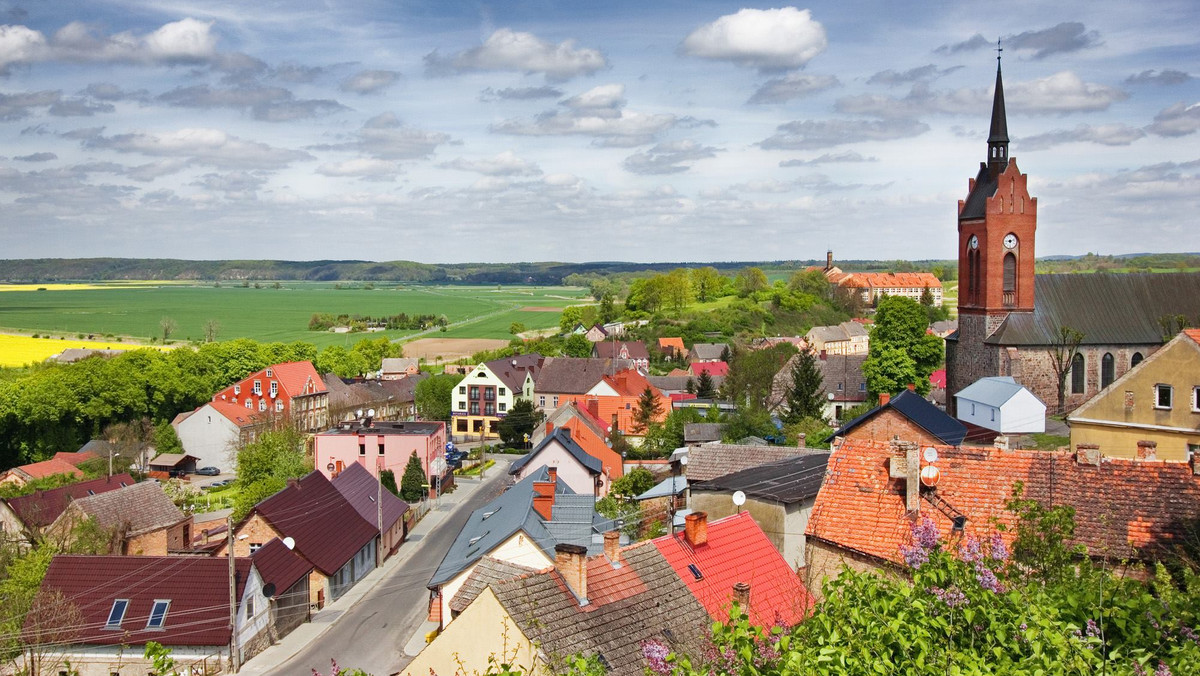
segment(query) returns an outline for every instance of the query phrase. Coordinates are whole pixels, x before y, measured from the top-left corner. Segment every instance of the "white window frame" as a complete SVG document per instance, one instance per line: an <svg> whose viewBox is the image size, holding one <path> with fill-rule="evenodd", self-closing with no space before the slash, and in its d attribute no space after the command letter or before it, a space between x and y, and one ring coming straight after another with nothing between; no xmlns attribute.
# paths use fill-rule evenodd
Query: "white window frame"
<svg viewBox="0 0 1200 676"><path fill-rule="evenodd" d="M266 411L266 404L265 400L261 399L259 401L259 411L262 412Z"/></svg>
<svg viewBox="0 0 1200 676"><path fill-rule="evenodd" d="M146 630L162 630L164 629L171 602L169 599L155 599L153 603L152 608L147 620ZM162 607L158 623L154 624L155 611L160 607L160 603Z"/></svg>
<svg viewBox="0 0 1200 676"><path fill-rule="evenodd" d="M261 396L262 392L261 380L253 380L253 393L257 396Z"/></svg>
<svg viewBox="0 0 1200 676"><path fill-rule="evenodd" d="M249 410L253 410L252 400L248 397L245 401L245 407Z"/></svg>
<svg viewBox="0 0 1200 676"><path fill-rule="evenodd" d="M282 399L277 399L275 402L275 412L282 412L284 409L284 404Z"/></svg>
<svg viewBox="0 0 1200 676"><path fill-rule="evenodd" d="M278 385L277 381L271 381L269 388L270 396L273 398L277 396L278 392Z"/></svg>
<svg viewBox="0 0 1200 676"><path fill-rule="evenodd" d="M1173 385L1162 383L1156 383L1154 393L1154 408L1158 410L1171 410L1174 404ZM1161 404L1161 395L1165 388L1169 401L1165 406Z"/></svg>
<svg viewBox="0 0 1200 676"><path fill-rule="evenodd" d="M234 393L235 395L239 395L241 390L240 385L241 384L235 384L234 387Z"/></svg>
<svg viewBox="0 0 1200 676"><path fill-rule="evenodd" d="M115 599L107 620L105 626L106 629L114 629L119 630L126 614L130 603L130 599ZM117 610L118 604L122 604L118 615Z"/></svg>
<svg viewBox="0 0 1200 676"><path fill-rule="evenodd" d="M1200 386L1193 386L1192 391L1192 412L1200 412Z"/></svg>

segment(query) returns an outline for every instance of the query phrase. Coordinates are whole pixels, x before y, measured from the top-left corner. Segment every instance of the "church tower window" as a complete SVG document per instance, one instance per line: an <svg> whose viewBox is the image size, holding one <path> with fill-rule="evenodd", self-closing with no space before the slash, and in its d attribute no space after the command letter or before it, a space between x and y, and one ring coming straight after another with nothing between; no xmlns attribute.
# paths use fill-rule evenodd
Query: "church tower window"
<svg viewBox="0 0 1200 676"><path fill-rule="evenodd" d="M1131 361L1130 368L1135 367L1143 361L1144 357L1140 352L1136 352L1131 356Z"/></svg>
<svg viewBox="0 0 1200 676"><path fill-rule="evenodd" d="M1086 387L1086 375L1085 360L1082 354L1076 353L1072 360L1070 372L1071 382L1071 392L1074 394L1084 394Z"/></svg>

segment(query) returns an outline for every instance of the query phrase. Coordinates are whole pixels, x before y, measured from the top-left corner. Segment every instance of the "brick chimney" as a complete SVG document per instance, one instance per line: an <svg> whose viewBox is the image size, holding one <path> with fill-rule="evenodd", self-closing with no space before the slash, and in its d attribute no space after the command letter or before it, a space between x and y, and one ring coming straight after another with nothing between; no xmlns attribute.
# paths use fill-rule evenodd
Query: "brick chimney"
<svg viewBox="0 0 1200 676"><path fill-rule="evenodd" d="M1099 466L1101 462L1101 453L1098 445L1081 443L1076 445L1076 460L1078 464L1085 464Z"/></svg>
<svg viewBox="0 0 1200 676"><path fill-rule="evenodd" d="M554 430L554 426L552 422L547 421L545 425L545 434L548 436L552 434Z"/></svg>
<svg viewBox="0 0 1200 676"><path fill-rule="evenodd" d="M296 488L298 491L300 487L299 484L299 480L296 478L287 478L287 488Z"/></svg>
<svg viewBox="0 0 1200 676"><path fill-rule="evenodd" d="M802 432L798 434L798 441L797 446L800 448L806 448L806 433Z"/></svg>
<svg viewBox="0 0 1200 676"><path fill-rule="evenodd" d="M738 582L733 585L733 590L732 601L738 605L742 612L749 614L750 594L751 586L745 582Z"/></svg>
<svg viewBox="0 0 1200 676"><path fill-rule="evenodd" d="M552 520L555 497L555 490L556 484L553 482L534 482L533 487L534 491L533 504L533 508L539 515L543 519L547 521Z"/></svg>
<svg viewBox="0 0 1200 676"><path fill-rule="evenodd" d="M685 517L685 538L688 543L693 546L703 545L707 543L707 513L702 511L689 514Z"/></svg>
<svg viewBox="0 0 1200 676"><path fill-rule="evenodd" d="M832 269L833 265L833 254L832 250L827 250L826 266L825 269L828 270Z"/></svg>
<svg viewBox="0 0 1200 676"><path fill-rule="evenodd" d="M620 533L616 530L612 530L604 533L604 552L606 557L613 563L620 561Z"/></svg>
<svg viewBox="0 0 1200 676"><path fill-rule="evenodd" d="M905 483L906 509L911 512L920 510L920 466L918 446L915 442L896 440L890 441L892 453L889 464L889 476L894 479L903 479Z"/></svg>
<svg viewBox="0 0 1200 676"><path fill-rule="evenodd" d="M598 399L593 398L586 401L586 409L595 419L599 420L599 404Z"/></svg>
<svg viewBox="0 0 1200 676"><path fill-rule="evenodd" d="M556 484L557 480L557 466L547 466L548 482L552 484Z"/></svg>
<svg viewBox="0 0 1200 676"><path fill-rule="evenodd" d="M879 396L879 403L880 407L888 405L890 401L890 394L886 393L881 393Z"/></svg>
<svg viewBox="0 0 1200 676"><path fill-rule="evenodd" d="M1157 442L1149 440L1139 440L1137 443L1137 458L1140 460L1157 460L1156 452Z"/></svg>
<svg viewBox="0 0 1200 676"><path fill-rule="evenodd" d="M555 567L570 589L579 600L581 605L587 605L587 563L586 558L587 548L579 545L560 543L555 546Z"/></svg>

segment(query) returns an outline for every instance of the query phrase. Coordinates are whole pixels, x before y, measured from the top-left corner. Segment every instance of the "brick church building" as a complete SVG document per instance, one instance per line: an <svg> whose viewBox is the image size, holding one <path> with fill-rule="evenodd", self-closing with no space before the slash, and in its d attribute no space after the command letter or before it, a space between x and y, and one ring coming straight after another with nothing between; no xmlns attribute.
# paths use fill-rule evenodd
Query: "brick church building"
<svg viewBox="0 0 1200 676"><path fill-rule="evenodd" d="M1172 338L1179 329L1175 318L1181 316L1192 324L1200 320L1200 273L1034 275L1038 201L1028 193L1027 178L1010 155L1001 71L998 63L986 162L981 163L977 176L970 181L967 198L958 202L958 330L946 338L948 408L954 413L954 394L984 376L1012 376L1052 409L1057 408L1058 388L1052 355L1063 327L1082 332L1083 339L1067 377L1064 405L1068 411L1083 403Z"/></svg>

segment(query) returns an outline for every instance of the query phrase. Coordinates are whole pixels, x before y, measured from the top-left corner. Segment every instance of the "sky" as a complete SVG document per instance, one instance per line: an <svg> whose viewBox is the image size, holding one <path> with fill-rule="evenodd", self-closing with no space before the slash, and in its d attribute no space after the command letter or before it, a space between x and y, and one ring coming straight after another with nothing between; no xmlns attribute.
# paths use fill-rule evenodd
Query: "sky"
<svg viewBox="0 0 1200 676"><path fill-rule="evenodd" d="M999 39L1012 155L1039 201L1038 255L1200 251L1200 4L1194 0L953 2L833 1L790 6L690 0L457 2L453 0L0 0L0 259L104 256L202 259L411 260L430 263L545 261L756 261L822 259L829 248L840 259L953 258L956 248L956 209L985 154Z"/></svg>

